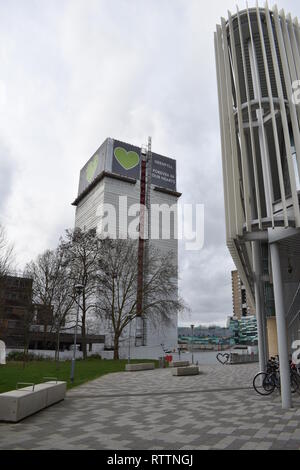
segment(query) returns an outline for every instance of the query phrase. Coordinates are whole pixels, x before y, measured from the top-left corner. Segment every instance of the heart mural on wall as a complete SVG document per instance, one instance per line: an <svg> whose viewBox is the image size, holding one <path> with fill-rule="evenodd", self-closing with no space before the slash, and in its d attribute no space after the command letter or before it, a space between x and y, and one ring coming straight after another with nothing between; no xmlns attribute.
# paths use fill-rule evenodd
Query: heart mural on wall
<svg viewBox="0 0 300 470"><path fill-rule="evenodd" d="M223 353L225 354L219 353L218 353L216 357L216 358L218 361L219 362L223 365L224 365L229 362L230 356L228 353Z"/></svg>
<svg viewBox="0 0 300 470"><path fill-rule="evenodd" d="M99 156L97 153L89 163L86 170L86 178L89 183L91 183L94 177L98 166L99 160Z"/></svg>
<svg viewBox="0 0 300 470"><path fill-rule="evenodd" d="M124 148L120 147L117 147L114 151L114 155L119 164L127 171L132 169L138 166L140 161L140 157L139 156L136 152L132 151L127 152Z"/></svg>

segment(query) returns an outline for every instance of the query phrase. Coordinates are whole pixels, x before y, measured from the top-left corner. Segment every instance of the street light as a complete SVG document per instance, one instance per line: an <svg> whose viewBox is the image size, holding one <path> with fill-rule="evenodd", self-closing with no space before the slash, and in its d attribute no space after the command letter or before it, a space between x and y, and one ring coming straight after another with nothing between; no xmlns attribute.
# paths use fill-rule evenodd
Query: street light
<svg viewBox="0 0 300 470"><path fill-rule="evenodd" d="M191 325L192 335L192 364L194 364L194 359L193 348L194 332L194 325Z"/></svg>
<svg viewBox="0 0 300 470"><path fill-rule="evenodd" d="M77 294L78 298L76 321L74 339L73 356L71 366L71 374L70 378L72 385L74 381L75 364L76 358L76 345L77 335L78 323L80 304L80 296L83 292L84 286L80 284L76 284L74 288L75 294Z"/></svg>
<svg viewBox="0 0 300 470"><path fill-rule="evenodd" d="M130 364L131 356L131 328L132 320L131 318L129 325L129 335L128 352L128 364Z"/></svg>

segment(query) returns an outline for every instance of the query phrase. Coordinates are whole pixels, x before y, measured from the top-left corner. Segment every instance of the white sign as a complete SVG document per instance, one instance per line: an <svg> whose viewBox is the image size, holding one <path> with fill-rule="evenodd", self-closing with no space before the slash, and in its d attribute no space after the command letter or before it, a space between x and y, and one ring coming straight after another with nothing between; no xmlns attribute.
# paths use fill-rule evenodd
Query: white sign
<svg viewBox="0 0 300 470"><path fill-rule="evenodd" d="M297 365L300 365L300 341L298 340L299 341L294 341L292 345L292 349L295 350L296 350L293 354L292 359L293 357L293 363Z"/></svg>
<svg viewBox="0 0 300 470"><path fill-rule="evenodd" d="M5 365L6 363L6 347L4 342L0 340L0 365Z"/></svg>

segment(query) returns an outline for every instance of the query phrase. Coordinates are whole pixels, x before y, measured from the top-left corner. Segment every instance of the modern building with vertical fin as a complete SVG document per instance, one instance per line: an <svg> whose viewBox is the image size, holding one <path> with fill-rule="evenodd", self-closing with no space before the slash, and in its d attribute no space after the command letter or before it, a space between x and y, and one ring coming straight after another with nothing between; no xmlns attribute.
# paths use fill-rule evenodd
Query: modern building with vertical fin
<svg viewBox="0 0 300 470"><path fill-rule="evenodd" d="M172 219L170 237L163 237L159 213L156 220L151 219L151 227L157 228L160 235L157 239L152 239L150 224L150 215L148 221L148 238L140 243L137 258L139 277L143 277L147 260L147 249L150 244L165 254L169 253L178 268L177 202L181 194L177 192L176 181L176 160L152 152L151 145L146 148L139 147L108 137L101 146L83 167L80 173L78 196L73 203L76 208L75 226L85 230L96 228L99 234L106 230L104 213L105 205L110 204L115 208L117 216L115 226L110 229L117 238L127 236L130 223L137 217L128 215L130 207L144 202L147 208L154 204L167 206L175 211L170 215ZM162 344L167 349L177 349L178 339L177 331L178 317L175 311L170 325L155 326L150 319L137 318L130 327L131 335L127 329L122 338L120 353L121 357L126 357L128 349L128 337L132 338L130 348L132 357L148 358L156 358L162 355ZM138 307L142 300L140 286L137 293L137 299ZM106 337L109 343L109 331L105 331Z"/></svg>
<svg viewBox="0 0 300 470"><path fill-rule="evenodd" d="M300 108L297 102L297 88L299 98L300 62L300 30L298 20L275 7L271 10L266 6L245 9L222 19L215 32L215 44L221 138L227 244L250 301L256 309L261 370L265 369L270 350L274 350L270 342L274 336L274 324L276 329L280 362L283 407L289 408L292 402L291 397L288 360L293 351L292 342L300 338L300 207L299 203L300 189L299 177L300 171Z"/></svg>

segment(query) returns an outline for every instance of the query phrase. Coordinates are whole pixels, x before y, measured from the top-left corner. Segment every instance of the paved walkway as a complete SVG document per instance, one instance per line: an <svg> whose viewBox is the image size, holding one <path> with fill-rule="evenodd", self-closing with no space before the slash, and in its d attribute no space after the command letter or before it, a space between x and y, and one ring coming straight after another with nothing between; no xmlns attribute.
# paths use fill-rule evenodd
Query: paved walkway
<svg viewBox="0 0 300 470"><path fill-rule="evenodd" d="M108 375L68 392L66 400L17 424L0 424L0 449L95 449L128 450L151 449L155 450L234 449L300 449L300 396L295 397L293 411L282 411L279 394L275 393L270 397L259 397L252 388L252 380L257 370L258 364L230 366L201 366L202 375L191 377L173 377L169 369L132 373L118 373Z"/></svg>

